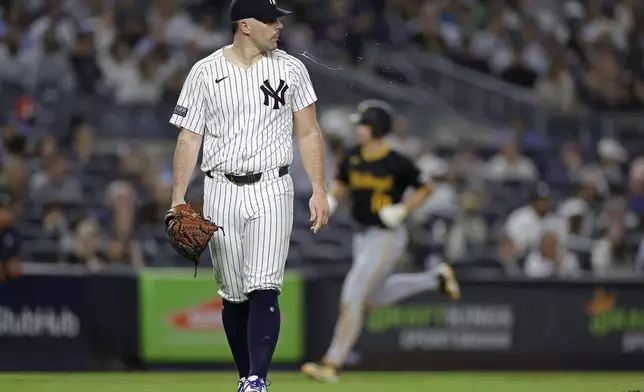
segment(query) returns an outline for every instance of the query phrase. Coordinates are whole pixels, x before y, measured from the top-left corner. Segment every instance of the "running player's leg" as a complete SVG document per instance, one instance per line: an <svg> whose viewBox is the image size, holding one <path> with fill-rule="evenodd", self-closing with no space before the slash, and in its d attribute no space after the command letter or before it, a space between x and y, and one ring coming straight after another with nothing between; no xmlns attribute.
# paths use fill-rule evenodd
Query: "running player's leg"
<svg viewBox="0 0 644 392"><path fill-rule="evenodd" d="M246 193L244 211L249 215L244 236L244 290L250 299L249 328L248 334L251 370L250 375L266 379L279 335L281 319L278 298L283 282L285 265L288 253L293 222L293 184L289 175L278 179L262 181L254 185L242 187Z"/></svg>
<svg viewBox="0 0 644 392"><path fill-rule="evenodd" d="M343 366L346 358L358 339L363 327L363 317L368 305L368 301L374 289L378 287L386 276L390 274L405 248L406 244L406 234L404 229L393 231L378 229L370 229L363 233L356 234L354 238L354 261L351 269L344 282L341 298L340 311L331 344L321 364L308 363L303 366L302 371L309 376L322 381L337 381L337 370Z"/></svg>
<svg viewBox="0 0 644 392"><path fill-rule="evenodd" d="M213 179L206 177L204 187L204 216L211 219L224 227L223 233L214 236L208 245L212 260L215 278L219 286L219 294L223 298L222 321L230 348L241 379L248 378L250 367L247 338L249 303L243 289L243 257L242 244L244 221L241 215L242 194L238 186L231 184L223 176Z"/></svg>
<svg viewBox="0 0 644 392"><path fill-rule="evenodd" d="M446 294L450 299L455 300L459 298L459 288L454 276L452 269L446 263L442 263L430 270L416 273L401 273L393 274L386 279L383 283L373 294L370 299L369 304L370 308L377 307L388 306L401 300L426 291L438 290Z"/></svg>

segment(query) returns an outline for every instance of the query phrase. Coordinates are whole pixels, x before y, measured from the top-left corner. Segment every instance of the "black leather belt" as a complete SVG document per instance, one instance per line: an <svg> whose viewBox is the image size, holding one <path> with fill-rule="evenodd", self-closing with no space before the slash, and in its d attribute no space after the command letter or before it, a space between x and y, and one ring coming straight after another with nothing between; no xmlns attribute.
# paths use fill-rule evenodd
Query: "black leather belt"
<svg viewBox="0 0 644 392"><path fill-rule="evenodd" d="M259 173L254 173L242 175L224 174L225 177L231 182L238 185L247 185L252 184L257 182L261 179L263 174L262 172L257 172ZM289 173L289 165L279 167L278 172L279 178ZM205 173L208 177L213 178L212 172L210 171Z"/></svg>

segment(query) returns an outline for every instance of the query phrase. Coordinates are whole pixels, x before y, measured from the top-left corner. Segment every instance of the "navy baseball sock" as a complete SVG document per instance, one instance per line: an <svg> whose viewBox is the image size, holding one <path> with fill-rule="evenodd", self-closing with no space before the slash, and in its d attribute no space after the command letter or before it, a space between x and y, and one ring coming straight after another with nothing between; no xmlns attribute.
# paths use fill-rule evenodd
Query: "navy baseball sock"
<svg viewBox="0 0 644 392"><path fill-rule="evenodd" d="M248 334L248 343L250 354L250 375L256 375L260 378L266 378L268 373L269 367L275 350L279 335L281 319L278 301L278 292L273 290L260 290L252 292L249 296L250 308L250 312Z"/></svg>
<svg viewBox="0 0 644 392"><path fill-rule="evenodd" d="M249 377L250 365L249 352L247 336L249 321L249 300L242 303L233 303L223 300L222 320L228 342L236 365L239 373L240 378Z"/></svg>

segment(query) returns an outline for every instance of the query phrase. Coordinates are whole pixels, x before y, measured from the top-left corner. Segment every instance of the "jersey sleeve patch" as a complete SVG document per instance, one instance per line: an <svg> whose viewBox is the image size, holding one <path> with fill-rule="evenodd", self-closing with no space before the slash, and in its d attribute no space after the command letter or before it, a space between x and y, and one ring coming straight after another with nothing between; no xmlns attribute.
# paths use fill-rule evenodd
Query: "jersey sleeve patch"
<svg viewBox="0 0 644 392"><path fill-rule="evenodd" d="M173 110L169 122L179 128L183 128L198 134L203 135L205 129L207 105L206 100L206 87L204 83L204 73L203 68L197 62L192 68L187 76Z"/></svg>
<svg viewBox="0 0 644 392"><path fill-rule="evenodd" d="M188 110L189 109L185 107L180 105L176 105L173 113L177 115L185 118L187 114Z"/></svg>

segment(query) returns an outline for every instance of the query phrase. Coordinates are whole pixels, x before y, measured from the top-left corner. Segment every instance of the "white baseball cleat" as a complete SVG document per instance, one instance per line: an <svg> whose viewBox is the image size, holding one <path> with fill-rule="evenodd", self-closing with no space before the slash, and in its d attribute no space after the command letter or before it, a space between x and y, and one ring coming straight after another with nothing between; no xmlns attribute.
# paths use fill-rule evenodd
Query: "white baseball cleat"
<svg viewBox="0 0 644 392"><path fill-rule="evenodd" d="M267 379L262 379L257 376L253 375L248 378L243 385L242 392L267 392L267 386L271 386L271 382Z"/></svg>
<svg viewBox="0 0 644 392"><path fill-rule="evenodd" d="M246 380L246 378L244 377L239 380L238 385L237 392L243 392L243 388L245 384Z"/></svg>
<svg viewBox="0 0 644 392"><path fill-rule="evenodd" d="M337 369L331 366L310 362L304 364L301 368L302 373L309 377L318 381L329 383L335 383L339 382L339 375Z"/></svg>
<svg viewBox="0 0 644 392"><path fill-rule="evenodd" d="M445 294L450 300L455 301L460 300L460 290L459 285L456 279L452 268L447 263L441 262L436 268L437 275L439 280L439 290Z"/></svg>

